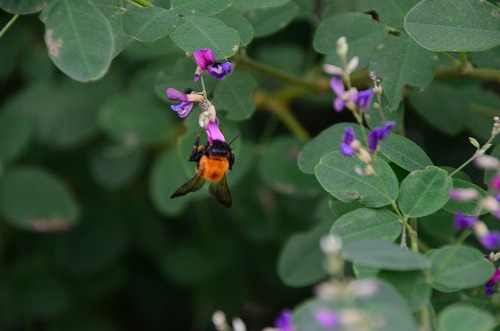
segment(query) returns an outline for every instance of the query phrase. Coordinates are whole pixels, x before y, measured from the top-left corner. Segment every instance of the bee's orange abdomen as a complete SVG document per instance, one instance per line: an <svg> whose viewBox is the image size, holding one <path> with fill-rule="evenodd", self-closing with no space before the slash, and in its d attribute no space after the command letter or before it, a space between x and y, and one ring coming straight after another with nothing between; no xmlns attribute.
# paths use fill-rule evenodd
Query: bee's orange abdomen
<svg viewBox="0 0 500 331"><path fill-rule="evenodd" d="M201 171L201 175L205 180L213 182L218 182L224 177L226 173L229 169L229 162L227 158L221 157L222 158L216 157L210 157L203 155L198 164L198 171Z"/></svg>

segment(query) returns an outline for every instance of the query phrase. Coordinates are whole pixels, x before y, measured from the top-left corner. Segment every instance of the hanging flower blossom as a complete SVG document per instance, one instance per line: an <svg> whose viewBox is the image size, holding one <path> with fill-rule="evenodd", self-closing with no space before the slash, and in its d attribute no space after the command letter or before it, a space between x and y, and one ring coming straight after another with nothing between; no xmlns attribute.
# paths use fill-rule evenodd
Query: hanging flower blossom
<svg viewBox="0 0 500 331"><path fill-rule="evenodd" d="M214 123L214 121L209 121L207 125L205 127L205 131L206 131L209 144L212 145L214 140L218 140L223 142L226 140L225 139L222 133L219 128L218 124L219 124L217 119Z"/></svg>
<svg viewBox="0 0 500 331"><path fill-rule="evenodd" d="M357 148L353 146L353 142L355 141L355 136L354 131L352 127L347 127L343 136L343 141L341 145L340 146L340 151L344 156L349 157L351 156L358 151L358 148Z"/></svg>
<svg viewBox="0 0 500 331"><path fill-rule="evenodd" d="M454 226L457 231L460 231L465 229L472 228L477 224L478 220L476 217L471 216L467 216L460 213L459 213L455 215L454 224Z"/></svg>
<svg viewBox="0 0 500 331"><path fill-rule="evenodd" d="M387 137L392 129L396 124L396 123L392 121L388 121L384 126L375 128L369 133L368 138L368 144L371 151L374 152L377 150L379 142Z"/></svg>
<svg viewBox="0 0 500 331"><path fill-rule="evenodd" d="M374 94L374 90L372 89L368 89L359 92L358 99L356 103L359 110L364 110L369 109Z"/></svg>
<svg viewBox="0 0 500 331"><path fill-rule="evenodd" d="M494 285L500 281L500 269L496 269L494 274L490 280L485 284L486 289L485 293L486 295L490 295L494 293L495 291L493 288Z"/></svg>
<svg viewBox="0 0 500 331"><path fill-rule="evenodd" d="M487 249L492 250L496 249L500 247L500 232L496 231L492 231L484 235L479 238L482 245Z"/></svg>
<svg viewBox="0 0 500 331"><path fill-rule="evenodd" d="M174 101L181 101L181 103L176 105L171 105L171 109L177 112L178 116L181 118L185 118L189 114L193 107L193 102L199 102L203 100L203 96L196 93L189 94L185 94L173 88L167 88L166 92L168 99Z"/></svg>
<svg viewBox="0 0 500 331"><path fill-rule="evenodd" d="M449 191L449 197L451 200L460 202L465 201L471 201L476 199L479 197L479 193L476 189L472 188L454 188Z"/></svg>
<svg viewBox="0 0 500 331"><path fill-rule="evenodd" d="M292 324L292 314L290 310L288 309L284 309L276 319L275 322L275 327L279 329L279 331L294 331Z"/></svg>
<svg viewBox="0 0 500 331"><path fill-rule="evenodd" d="M219 63L214 61L214 56L210 47L205 49L197 50L194 53L194 57L198 65L194 78L194 81L198 81L200 79L202 70L207 70L211 74L218 79L221 79L231 72L232 67L230 62Z"/></svg>
<svg viewBox="0 0 500 331"><path fill-rule="evenodd" d="M341 79L339 76L335 76L331 79L330 84L331 88L336 95L333 103L333 107L336 112L340 112L346 107L352 110L354 110L355 105L358 98L358 92L356 88L352 88L347 91L346 92Z"/></svg>
<svg viewBox="0 0 500 331"><path fill-rule="evenodd" d="M492 188L498 191L500 191L500 174L496 174L491 180L490 184Z"/></svg>

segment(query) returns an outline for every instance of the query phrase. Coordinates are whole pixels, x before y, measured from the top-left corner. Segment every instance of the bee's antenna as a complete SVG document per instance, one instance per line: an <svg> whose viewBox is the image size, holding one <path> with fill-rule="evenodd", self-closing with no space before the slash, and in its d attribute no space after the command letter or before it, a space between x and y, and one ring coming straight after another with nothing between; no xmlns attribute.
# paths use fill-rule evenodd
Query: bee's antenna
<svg viewBox="0 0 500 331"><path fill-rule="evenodd" d="M236 136L229 142L229 145L231 145L235 140L241 136L241 134L240 134Z"/></svg>

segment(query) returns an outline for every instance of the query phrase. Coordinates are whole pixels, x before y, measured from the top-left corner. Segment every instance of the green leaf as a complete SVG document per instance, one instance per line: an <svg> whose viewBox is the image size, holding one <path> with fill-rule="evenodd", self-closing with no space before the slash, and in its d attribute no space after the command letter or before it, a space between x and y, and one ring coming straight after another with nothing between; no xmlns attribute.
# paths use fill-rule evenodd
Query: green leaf
<svg viewBox="0 0 500 331"><path fill-rule="evenodd" d="M472 188L478 191L479 196L478 200L469 201L454 201L451 199L445 204L443 208L448 211L455 214L460 212L465 215L469 215L478 216L478 208L477 208L479 199L485 198L489 194L480 187L468 181L463 180L459 179L453 178L453 188L463 189L467 189ZM488 210L483 210L479 211L480 216L488 213Z"/></svg>
<svg viewBox="0 0 500 331"><path fill-rule="evenodd" d="M495 47L500 44L500 29L499 8L488 1L478 1L446 0L442 1L424 0L419 3L408 12L405 18L405 29L412 38L423 47L433 51L461 51L465 52L474 51L480 51Z"/></svg>
<svg viewBox="0 0 500 331"><path fill-rule="evenodd" d="M388 241L377 239L372 239L370 240L362 240L356 241L344 246L344 250L343 251L347 260L360 264L381 269L400 271L404 271L424 269L428 268L430 265L430 260L422 254L398 246Z"/></svg>
<svg viewBox="0 0 500 331"><path fill-rule="evenodd" d="M92 154L90 160L90 168L94 177L100 185L109 190L116 190L130 183L140 169L144 162L145 156L142 150L107 144L108 145L102 146L93 153Z"/></svg>
<svg viewBox="0 0 500 331"><path fill-rule="evenodd" d="M377 19L381 22L390 25L390 26L398 29L402 29L404 22L404 18L407 12L415 5L420 1L418 0L398 0L397 2L391 1L382 1L362 0L358 0L354 2L356 11L361 12L365 12L376 11Z"/></svg>
<svg viewBox="0 0 500 331"><path fill-rule="evenodd" d="M142 7L140 8L134 8L126 12L123 17L123 28L126 34L135 39L140 41L149 42L161 39L171 33L180 20L179 16L175 13L169 10L164 9L160 7Z"/></svg>
<svg viewBox="0 0 500 331"><path fill-rule="evenodd" d="M273 140L271 143L266 146L262 154L258 165L259 173L264 182L278 191L288 195L305 196L314 196L320 193L321 189L316 180L313 176L304 173L299 170L297 163L297 156L300 149L304 142L297 138L289 136L283 136Z"/></svg>
<svg viewBox="0 0 500 331"><path fill-rule="evenodd" d="M432 165L432 162L425 152L416 143L405 137L397 134L391 134L385 139L379 142L380 152L390 160L402 168L409 171L422 170Z"/></svg>
<svg viewBox="0 0 500 331"><path fill-rule="evenodd" d="M101 129L110 137L119 142L123 143L129 147L152 144L161 142L169 136L173 128L174 120L174 114L167 107L160 104L153 99L141 94L141 95L116 96L107 102L101 109L98 116L98 123Z"/></svg>
<svg viewBox="0 0 500 331"><path fill-rule="evenodd" d="M412 312L418 312L428 304L429 304L432 292L432 289L427 281L425 273L422 271L390 271L384 270L377 274L377 277L386 281L396 288L401 295L408 303Z"/></svg>
<svg viewBox="0 0 500 331"><path fill-rule="evenodd" d="M435 73L437 63L435 54L423 48L410 38L404 32L398 36L389 38L384 42L383 47L379 47L374 54L368 71L373 71L381 80L385 98L387 101L387 106L391 111L397 108L402 99L402 91L405 86L409 85L424 88L431 83Z"/></svg>
<svg viewBox="0 0 500 331"><path fill-rule="evenodd" d="M441 248L427 253L432 263L430 271L431 275L431 285L438 290L456 291L463 289L470 288L483 285L490 279L494 272L494 264L484 258L484 254L478 250L467 246L444 246Z"/></svg>
<svg viewBox="0 0 500 331"><path fill-rule="evenodd" d="M320 248L320 239L327 234L332 222L328 220L323 222L308 232L297 234L290 237L285 244L280 254L278 262L278 273L280 277L286 285L294 287L299 287L313 284L323 279L328 275L323 265L325 257Z"/></svg>
<svg viewBox="0 0 500 331"><path fill-rule="evenodd" d="M254 33L255 37L260 37L272 34L282 29L289 24L298 13L299 8L292 0L279 7L267 7L259 8L246 12L245 16L252 25L254 29Z"/></svg>
<svg viewBox="0 0 500 331"><path fill-rule="evenodd" d="M240 41L241 45L248 45L252 40L254 36L254 31L253 27L247 19L239 12L232 8L228 8L215 16L220 19L229 27L234 29L239 32L240 37Z"/></svg>
<svg viewBox="0 0 500 331"><path fill-rule="evenodd" d="M49 56L56 66L67 75L76 80L85 82L99 79L106 74L109 68L114 50L114 43L111 25L104 15L92 4L86 1L74 0L62 0L43 10L43 18L45 25L45 41L48 50Z"/></svg>
<svg viewBox="0 0 500 331"><path fill-rule="evenodd" d="M235 0L171 0L170 4L173 11L182 16L189 15L210 16L218 13L228 8L232 5Z"/></svg>
<svg viewBox="0 0 500 331"><path fill-rule="evenodd" d="M381 207L390 204L390 199L395 200L398 194L398 182L395 174L388 164L380 159L377 160L377 173L380 179L379 181L374 175L364 175L356 173L355 169L365 167L364 163L354 156L352 157L346 157L338 151L334 151L323 156L315 168L316 177L325 190L341 201L348 202L357 200L366 206L373 207ZM380 182L384 183L385 188L380 187Z"/></svg>
<svg viewBox="0 0 500 331"><path fill-rule="evenodd" d="M33 130L31 123L26 115L20 112L8 111L10 112L4 112L0 114L0 141L2 142L0 145L0 161L2 162L11 161L20 155L26 148L29 143L32 136Z"/></svg>
<svg viewBox="0 0 500 331"><path fill-rule="evenodd" d="M244 120L250 118L256 108L256 104L252 99L253 91L256 87L257 83L251 74L243 72L234 72L226 77L217 84L215 88L213 98L218 110L220 109L225 110L228 112L227 118L231 120Z"/></svg>
<svg viewBox="0 0 500 331"><path fill-rule="evenodd" d="M51 5L55 0L0 0L0 8L5 11L14 14L18 14L22 15L35 13L40 11L44 8Z"/></svg>
<svg viewBox="0 0 500 331"><path fill-rule="evenodd" d="M393 121L397 123L396 128L392 130L396 132L399 130L399 126L404 123L405 107L404 103L400 103L397 109L393 110L390 110L385 107L381 109L374 109L372 102L371 108L364 112L364 118L368 127L372 129L378 127L385 125L389 121Z"/></svg>
<svg viewBox="0 0 500 331"><path fill-rule="evenodd" d="M278 7L286 4L291 0L255 0L251 1L245 0L235 0L233 7L238 10L242 11L246 11L255 9L263 7Z"/></svg>
<svg viewBox="0 0 500 331"><path fill-rule="evenodd" d="M238 49L240 42L238 31L228 27L222 20L212 17L194 16L185 16L181 19L181 23L174 32L170 34L173 41L182 49L186 52L193 54L195 50L207 48L211 49L216 60L226 58L235 54Z"/></svg>
<svg viewBox="0 0 500 331"><path fill-rule="evenodd" d="M62 181L58 178L37 168L24 166L26 167L17 167L10 170L0 179L0 212L7 222L16 227L32 231L45 232L61 231L73 227L78 217L78 208L71 194Z"/></svg>
<svg viewBox="0 0 500 331"><path fill-rule="evenodd" d="M357 124L344 122L342 123L335 124L324 130L310 141L305 144L299 154L298 159L299 168L304 172L309 174L313 174L316 166L322 156L330 152L339 150L346 127L351 127L354 129L356 136L360 136L361 133Z"/></svg>
<svg viewBox="0 0 500 331"><path fill-rule="evenodd" d="M353 330L359 329L358 325L369 330L400 331L417 331L418 329L413 317L410 309L402 296L389 284L379 279L370 278L361 280L351 281L344 292L346 295L336 300L317 298L309 300L297 306L293 313L293 328L299 330L318 331L332 330L336 328L326 328L317 322L317 312L322 309L326 309L335 312L355 312L360 314L362 322L357 323ZM363 290L370 292L363 295ZM385 321L381 327L380 321ZM369 315L369 318L362 318Z"/></svg>
<svg viewBox="0 0 500 331"><path fill-rule="evenodd" d="M382 209L376 209L360 208L342 215L336 220L331 228L331 233L340 236L344 245L360 240L369 239L381 239L389 241L393 241L397 239L401 233L402 225L397 215L388 210Z"/></svg>
<svg viewBox="0 0 500 331"><path fill-rule="evenodd" d="M313 47L319 52L328 55L324 62L333 64L338 66L342 66L342 60L338 55L336 49L336 42L341 36L345 36L349 47L348 54L349 59L355 56L359 57L359 68L366 67L372 58L374 52L379 45L383 44L388 37L388 33L387 26L376 21L369 15L362 13L346 13L329 17L319 24L314 36Z"/></svg>
<svg viewBox="0 0 500 331"><path fill-rule="evenodd" d="M457 303L446 307L446 308L441 311L438 317L439 321L440 330L445 331L468 331L472 330L477 331L492 331L497 324L494 317L488 312L472 305L464 303Z"/></svg>
<svg viewBox="0 0 500 331"><path fill-rule="evenodd" d="M434 166L430 166L423 170L412 171L402 182L400 188L400 193L398 199L398 204L401 211L405 216L414 217L420 217L429 215L442 208L449 201L449 192L452 187L452 179L445 170L439 168Z"/></svg>

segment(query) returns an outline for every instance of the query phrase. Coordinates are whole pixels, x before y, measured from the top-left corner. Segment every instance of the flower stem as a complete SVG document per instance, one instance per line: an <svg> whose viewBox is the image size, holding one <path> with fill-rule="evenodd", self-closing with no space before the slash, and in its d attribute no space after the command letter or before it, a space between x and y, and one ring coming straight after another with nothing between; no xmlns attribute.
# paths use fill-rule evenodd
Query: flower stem
<svg viewBox="0 0 500 331"><path fill-rule="evenodd" d="M141 7L153 7L153 4L152 4L146 0L125 0L128 2L132 3Z"/></svg>
<svg viewBox="0 0 500 331"><path fill-rule="evenodd" d="M493 141L496 136L497 135L491 135L487 142L477 150L476 151L471 157L460 166L448 175L451 177L457 173L470 163L475 160L478 156L483 155L490 146L491 142Z"/></svg>
<svg viewBox="0 0 500 331"><path fill-rule="evenodd" d="M19 16L19 14L17 14L13 16L9 21L2 29L0 32L0 38L6 33L8 29L12 26Z"/></svg>

